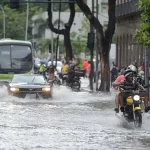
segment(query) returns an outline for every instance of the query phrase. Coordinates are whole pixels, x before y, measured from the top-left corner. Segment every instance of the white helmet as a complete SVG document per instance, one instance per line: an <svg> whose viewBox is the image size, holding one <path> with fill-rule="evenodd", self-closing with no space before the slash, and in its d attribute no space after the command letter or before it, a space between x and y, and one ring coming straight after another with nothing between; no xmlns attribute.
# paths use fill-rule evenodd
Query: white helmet
<svg viewBox="0 0 150 150"><path fill-rule="evenodd" d="M128 65L128 69L130 69L135 72L137 72L137 70L135 66L134 65L130 65L129 67Z"/></svg>

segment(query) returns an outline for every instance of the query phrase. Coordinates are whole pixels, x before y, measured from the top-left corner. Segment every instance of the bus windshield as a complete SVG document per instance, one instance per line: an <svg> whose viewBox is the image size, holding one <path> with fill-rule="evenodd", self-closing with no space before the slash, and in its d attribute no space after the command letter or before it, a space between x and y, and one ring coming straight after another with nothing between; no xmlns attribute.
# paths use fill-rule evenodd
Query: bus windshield
<svg viewBox="0 0 150 150"><path fill-rule="evenodd" d="M19 71L24 70L24 72L31 71L31 70L33 66L32 54L32 50L30 46L26 45L8 44L10 45L0 45L0 72L7 70L9 70L11 72L16 72L13 70Z"/></svg>

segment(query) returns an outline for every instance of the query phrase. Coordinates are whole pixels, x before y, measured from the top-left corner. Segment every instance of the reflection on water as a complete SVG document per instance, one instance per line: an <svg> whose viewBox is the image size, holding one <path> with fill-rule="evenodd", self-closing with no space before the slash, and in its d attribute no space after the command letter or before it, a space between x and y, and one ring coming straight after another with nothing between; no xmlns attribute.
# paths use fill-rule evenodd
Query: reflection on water
<svg viewBox="0 0 150 150"><path fill-rule="evenodd" d="M34 149L39 149L43 150L48 149L59 149L70 150L75 149L102 150L106 149L107 150L149 150L150 144L150 131L149 114L143 114L143 125L141 129L136 129L130 124L123 122L120 118L116 117L113 110L114 106L114 99L113 101L114 94L108 95L101 93L94 94L86 91L82 91L77 93L70 90L65 87L57 87L57 91L55 88L53 93L54 95L52 100L35 99L34 96L28 96L24 99L21 99L10 96L7 95L6 88L4 87L0 89L0 95L1 99L0 106L0 149L25 149L29 150Z"/></svg>

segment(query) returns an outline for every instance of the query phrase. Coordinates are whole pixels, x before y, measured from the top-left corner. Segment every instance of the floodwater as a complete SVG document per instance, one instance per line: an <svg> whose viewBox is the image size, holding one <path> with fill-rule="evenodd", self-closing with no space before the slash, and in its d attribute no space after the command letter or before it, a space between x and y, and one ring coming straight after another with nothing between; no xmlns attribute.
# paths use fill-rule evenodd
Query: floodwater
<svg viewBox="0 0 150 150"><path fill-rule="evenodd" d="M62 150L150 150L150 115L148 112L147 114L143 113L143 124L141 129L135 129L132 123L127 123L122 120L115 115L114 108L114 98L115 94L112 92L111 94L99 93L91 92L87 90L83 90L80 92L73 92L65 87L55 87L53 94L54 94L53 99L46 100L40 99L36 99L32 96L28 96L24 99L21 99L10 96L7 95L6 87L1 87L0 90L0 149L7 150L48 150L52 149L57 150L61 149Z"/></svg>

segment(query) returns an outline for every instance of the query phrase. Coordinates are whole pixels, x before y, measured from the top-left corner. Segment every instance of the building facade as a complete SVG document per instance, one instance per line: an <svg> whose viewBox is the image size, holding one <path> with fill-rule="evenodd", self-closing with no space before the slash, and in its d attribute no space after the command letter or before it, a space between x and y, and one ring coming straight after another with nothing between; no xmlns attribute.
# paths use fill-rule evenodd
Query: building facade
<svg viewBox="0 0 150 150"><path fill-rule="evenodd" d="M137 5L140 0L117 0L116 11L116 22L117 20L116 29L117 38L116 49L116 62L118 66L119 67L123 66L127 66L131 64L131 63L135 61L139 64L141 63L139 62L144 62L144 48L143 46L136 43L135 36L136 30L139 28L140 24L140 10L139 10Z"/></svg>

